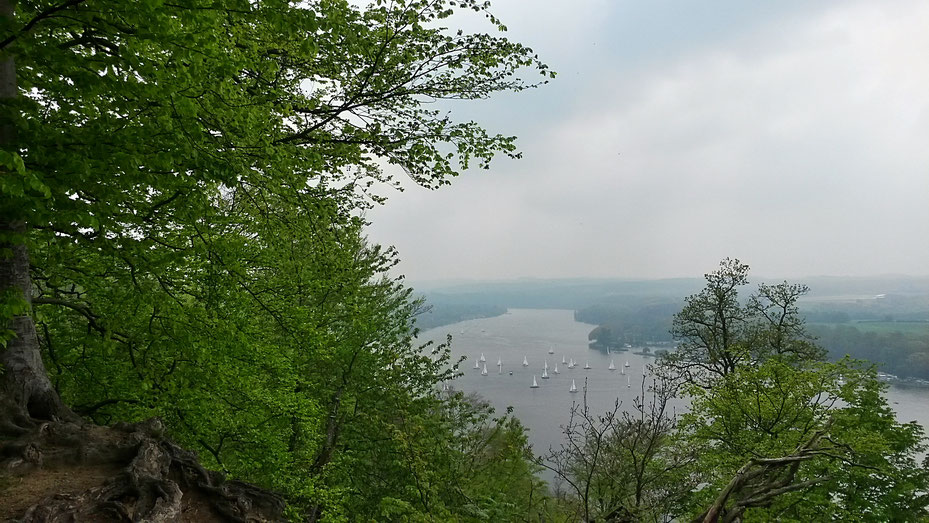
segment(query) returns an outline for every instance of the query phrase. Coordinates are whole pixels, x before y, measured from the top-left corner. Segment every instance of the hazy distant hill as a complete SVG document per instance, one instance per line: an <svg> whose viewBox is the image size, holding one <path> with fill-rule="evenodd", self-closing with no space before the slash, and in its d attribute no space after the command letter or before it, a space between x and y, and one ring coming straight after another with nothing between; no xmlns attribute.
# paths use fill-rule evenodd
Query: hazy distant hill
<svg viewBox="0 0 929 523"><path fill-rule="evenodd" d="M447 286L428 285L424 295L429 303L466 304L494 304L512 308L543 308L578 309L597 304L605 304L624 301L624 297L637 297L650 296L676 298L697 292L703 285L703 279L688 278L683 279L649 280L569 279L547 280L525 280L463 283Z"/></svg>
<svg viewBox="0 0 929 523"><path fill-rule="evenodd" d="M485 281L442 283L427 282L413 286L432 303L484 305L490 304L513 308L550 308L579 309L594 305L626 303L630 298L654 297L679 299L699 291L706 284L702 278L683 278L652 280L618 279L578 279L525 279L505 281ZM895 295L912 296L929 295L929 277L893 276L847 277L821 276L793 279L789 281L807 284L810 288L809 301L831 300L842 301L871 298L880 295ZM771 283L784 280L775 278L751 278L750 290L759 280Z"/></svg>
<svg viewBox="0 0 929 523"><path fill-rule="evenodd" d="M809 286L811 290L809 298L853 296L859 295L866 296L874 296L883 294L914 295L929 295L929 276L911 276L888 275L884 276L862 277L849 277L819 276L795 280Z"/></svg>

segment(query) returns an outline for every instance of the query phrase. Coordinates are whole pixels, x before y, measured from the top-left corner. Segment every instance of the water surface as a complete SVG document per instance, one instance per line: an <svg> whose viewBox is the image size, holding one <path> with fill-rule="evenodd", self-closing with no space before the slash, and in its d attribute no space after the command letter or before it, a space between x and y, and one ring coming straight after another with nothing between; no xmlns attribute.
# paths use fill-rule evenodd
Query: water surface
<svg viewBox="0 0 929 523"><path fill-rule="evenodd" d="M514 413L529 430L529 438L536 453L540 454L562 443L561 426L567 423L572 405L583 401L585 386L588 404L592 413L601 413L612 407L618 399L624 406L631 406L633 398L640 394L645 366L655 358L633 354L638 349L609 355L588 348L588 334L595 326L573 321L573 311L544 309L511 309L507 314L492 318L466 321L433 329L422 334L422 338L440 341L449 333L453 336L452 350L453 361L462 356L467 357L459 369L465 374L450 384L458 390L481 393L500 413L509 406L514 407ZM478 370L473 367L483 353L485 359ZM576 361L576 366L571 370L562 361ZM547 362L549 379L540 378ZM578 393L569 393L572 381L577 385ZM540 388L530 388L534 376ZM488 374L484 377L480 372L486 363ZM608 370L611 360L616 365L616 371ZM556 363L560 374L553 373ZM524 358L529 362L528 366L522 366ZM502 361L502 367L497 366L498 359ZM588 362L591 368L583 369Z"/></svg>
<svg viewBox="0 0 929 523"><path fill-rule="evenodd" d="M507 314L492 318L466 321L426 331L420 337L442 341L449 332L453 337L452 349L453 361L462 356L467 357L461 366L462 376L450 384L458 390L480 393L500 412L512 405L515 414L529 430L529 439L536 454L545 454L550 447L558 448L562 441L561 427L567 423L572 405L583 401L585 385L588 405L593 413L601 413L612 407L618 399L624 408L630 408L635 397L641 394L642 380L646 367L654 358L633 354L640 349L610 355L588 348L588 334L595 326L574 321L572 310L511 309ZM888 399L901 421L917 421L925 427L929 424L929 392L925 389L905 389L892 386L888 392ZM549 368L549 379L540 379L546 361ZM561 362L572 359L578 364L572 370ZM568 391L573 379L580 392L572 394ZM483 353L485 360L477 370L472 367ZM607 369L612 359L617 368L614 372ZM534 375L540 388L530 388ZM489 373L485 376L480 374L485 364ZM556 362L561 374L553 373ZM587 362L592 367L588 371L583 368ZM521 365L525 356L529 365ZM498 359L503 362L498 371Z"/></svg>

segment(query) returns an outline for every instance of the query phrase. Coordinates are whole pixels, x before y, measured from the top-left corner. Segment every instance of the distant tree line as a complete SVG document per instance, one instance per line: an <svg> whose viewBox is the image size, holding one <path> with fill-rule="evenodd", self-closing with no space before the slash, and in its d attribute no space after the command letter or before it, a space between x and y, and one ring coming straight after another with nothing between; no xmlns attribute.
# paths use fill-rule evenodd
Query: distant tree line
<svg viewBox="0 0 929 523"><path fill-rule="evenodd" d="M857 359L862 359L878 364L881 371L896 375L902 378L910 378L929 379L929 333L920 335L916 334L896 332L881 332L863 331L852 325L839 324L830 326L822 325L811 326L810 331L817 339L818 343L827 350L830 358L839 359L847 355Z"/></svg>
<svg viewBox="0 0 929 523"><path fill-rule="evenodd" d="M576 311L575 321L599 325L590 332L591 347L603 350L610 348L620 348L627 344L638 346L648 342L671 341L670 327L673 314L680 310L681 303L674 301L660 301L656 303L644 303L640 300L631 300L629 304L596 305Z"/></svg>
<svg viewBox="0 0 929 523"><path fill-rule="evenodd" d="M922 311L925 301L924 297L890 296L883 299L810 306L798 311L800 317L810 324L808 331L825 351L829 359L836 361L848 356L878 364L879 370L905 378L929 379L929 323L924 334L907 332L874 332L858 327L854 322L886 321L892 318L909 325L926 314ZM621 348L627 343L635 346L672 340L672 318L680 310L681 302L646 300L638 297L628 299L625 303L599 304L576 311L574 320L597 325L589 334L592 348L603 350Z"/></svg>
<svg viewBox="0 0 929 523"><path fill-rule="evenodd" d="M923 322L929 320L929 294L887 294L868 298L850 299L830 301L812 301L803 304L802 310L807 321L813 323L843 323L851 321L898 321L909 322L918 321Z"/></svg>

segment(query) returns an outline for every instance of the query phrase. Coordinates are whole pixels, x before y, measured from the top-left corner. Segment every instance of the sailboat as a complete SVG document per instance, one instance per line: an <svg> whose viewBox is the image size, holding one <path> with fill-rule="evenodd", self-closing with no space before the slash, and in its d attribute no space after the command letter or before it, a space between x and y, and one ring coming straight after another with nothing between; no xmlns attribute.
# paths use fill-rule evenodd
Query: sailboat
<svg viewBox="0 0 929 523"><path fill-rule="evenodd" d="M481 372L481 375L485 376L489 375L488 374L486 363L485 363Z"/></svg>
<svg viewBox="0 0 929 523"><path fill-rule="evenodd" d="M481 353L481 355L479 359L480 363L481 361L482 363L486 361L486 357L485 359L484 353Z"/></svg>
<svg viewBox="0 0 929 523"><path fill-rule="evenodd" d="M554 350L551 346L549 350L548 349L548 354L554 354Z"/></svg>
<svg viewBox="0 0 929 523"><path fill-rule="evenodd" d="M543 379L549 379L549 376L547 372L547 367L545 370L544 368L541 377Z"/></svg>
<svg viewBox="0 0 929 523"><path fill-rule="evenodd" d="M497 366L499 367L502 366L502 359L500 358L498 358Z"/></svg>
<svg viewBox="0 0 929 523"><path fill-rule="evenodd" d="M535 375L533 375L533 380L532 384L530 388L539 388L539 386Z"/></svg>
<svg viewBox="0 0 929 523"><path fill-rule="evenodd" d="M589 363L589 360L587 360L585 364L584 369L591 369L591 367Z"/></svg>
<svg viewBox="0 0 929 523"><path fill-rule="evenodd" d="M558 374L560 373L558 369L557 363L556 362L554 369L554 374Z"/></svg>
<svg viewBox="0 0 929 523"><path fill-rule="evenodd" d="M630 377L631 376L627 375L627 388L631 388L631 382Z"/></svg>
<svg viewBox="0 0 929 523"><path fill-rule="evenodd" d="M543 368L547 370L548 369L547 358L544 362L544 366Z"/></svg>
<svg viewBox="0 0 929 523"><path fill-rule="evenodd" d="M529 364L526 356L524 356L524 359L522 365L524 366L528 366Z"/></svg>
<svg viewBox="0 0 929 523"><path fill-rule="evenodd" d="M572 383L570 388L569 391L571 393L576 393L577 391L577 389L574 378L573 380L572 378Z"/></svg>
<svg viewBox="0 0 929 523"><path fill-rule="evenodd" d="M573 369L575 367L575 363L572 357L569 361L568 367Z"/></svg>
<svg viewBox="0 0 929 523"><path fill-rule="evenodd" d="M626 361L624 366L626 367L630 367L630 365L628 361L628 360Z"/></svg>
<svg viewBox="0 0 929 523"><path fill-rule="evenodd" d="M625 367L622 367L621 370L621 374L625 375Z"/></svg>
<svg viewBox="0 0 929 523"><path fill-rule="evenodd" d="M608 368L609 370L614 371L616 370L616 367L614 362L611 358L611 362Z"/></svg>
<svg viewBox="0 0 929 523"><path fill-rule="evenodd" d="M478 369L480 368L480 364L479 361L476 360L474 365L474 369Z"/></svg>
<svg viewBox="0 0 929 523"><path fill-rule="evenodd" d="M562 359L562 364L566 364L567 363L566 358L564 355Z"/></svg>

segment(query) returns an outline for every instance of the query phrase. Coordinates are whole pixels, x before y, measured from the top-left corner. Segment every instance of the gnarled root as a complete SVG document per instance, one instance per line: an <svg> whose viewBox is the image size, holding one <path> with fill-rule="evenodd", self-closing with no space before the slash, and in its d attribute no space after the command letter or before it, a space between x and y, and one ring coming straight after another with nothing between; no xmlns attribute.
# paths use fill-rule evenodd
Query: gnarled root
<svg viewBox="0 0 929 523"><path fill-rule="evenodd" d="M154 419L145 422L104 427L68 422L47 422L13 440L0 441L0 475L23 475L40 468L109 465L122 468L102 484L77 492L48 494L34 502L20 517L25 522L118 521L147 522L211 521L261 522L281 520L284 504L279 496L238 481L225 481L221 474L208 471L201 466L193 453L180 448L163 437L161 423Z"/></svg>

